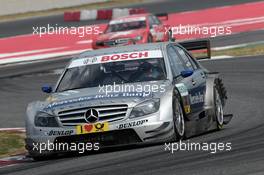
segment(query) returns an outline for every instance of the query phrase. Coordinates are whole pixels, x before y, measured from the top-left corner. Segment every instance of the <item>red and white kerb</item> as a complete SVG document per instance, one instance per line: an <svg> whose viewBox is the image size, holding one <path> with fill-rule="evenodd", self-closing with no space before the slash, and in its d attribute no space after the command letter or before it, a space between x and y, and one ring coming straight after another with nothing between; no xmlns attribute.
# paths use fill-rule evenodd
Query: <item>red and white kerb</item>
<svg viewBox="0 0 264 175"><path fill-rule="evenodd" d="M157 58L162 58L163 56L161 50L149 50L145 51L139 51L131 52L119 53L107 55L103 55L94 57L82 58L74 60L71 62L68 68L71 68L83 66L95 64L106 63L111 62L124 61L140 59Z"/></svg>

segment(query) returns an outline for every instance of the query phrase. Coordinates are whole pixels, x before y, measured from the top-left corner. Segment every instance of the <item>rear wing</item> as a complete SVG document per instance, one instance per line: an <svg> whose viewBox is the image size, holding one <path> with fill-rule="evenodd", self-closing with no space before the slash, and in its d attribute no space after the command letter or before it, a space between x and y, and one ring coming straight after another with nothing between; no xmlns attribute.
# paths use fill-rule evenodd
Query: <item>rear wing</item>
<svg viewBox="0 0 264 175"><path fill-rule="evenodd" d="M178 43L188 51L192 53L194 57L198 60L205 59L210 59L211 57L211 49L210 40L209 39L205 39L201 40L192 40L180 42Z"/></svg>

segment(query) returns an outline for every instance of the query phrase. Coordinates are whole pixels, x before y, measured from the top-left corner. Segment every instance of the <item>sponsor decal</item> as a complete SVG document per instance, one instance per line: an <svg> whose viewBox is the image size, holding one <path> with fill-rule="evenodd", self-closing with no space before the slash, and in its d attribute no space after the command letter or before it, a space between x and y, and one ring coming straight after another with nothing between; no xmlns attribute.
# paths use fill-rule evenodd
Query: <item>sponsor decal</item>
<svg viewBox="0 0 264 175"><path fill-rule="evenodd" d="M110 55L102 56L101 58L101 62L115 61L120 60L134 59L141 58L148 58L149 56L148 57L149 52L147 51L143 51L145 52L136 52L130 53L118 54Z"/></svg>
<svg viewBox="0 0 264 175"><path fill-rule="evenodd" d="M161 50L149 50L147 51L141 51L129 52L112 54L108 55L104 55L93 57L89 57L77 59L72 61L69 66L68 68L72 68L77 67L89 65L102 63L111 62L123 61L130 60L139 59L158 58L163 58Z"/></svg>
<svg viewBox="0 0 264 175"><path fill-rule="evenodd" d="M103 122L105 123L100 123L90 124L80 125L76 126L76 133L79 134L86 134L91 133L102 132L109 131L109 123L107 122Z"/></svg>
<svg viewBox="0 0 264 175"><path fill-rule="evenodd" d="M73 134L74 132L74 130L52 130L46 133L48 134L46 135L51 136L68 136Z"/></svg>
<svg viewBox="0 0 264 175"><path fill-rule="evenodd" d="M144 98L151 95L151 93L146 93L144 92L140 93L129 92L125 93L119 93L103 94L88 96L81 97L73 99L71 99L63 101L53 102L48 105L43 109L46 110L56 107L67 105L75 103L84 102L92 100L101 99L113 98L128 97L135 97Z"/></svg>
<svg viewBox="0 0 264 175"><path fill-rule="evenodd" d="M189 114L191 112L191 108L190 105L185 105L184 108L186 114Z"/></svg>
<svg viewBox="0 0 264 175"><path fill-rule="evenodd" d="M79 93L79 91L73 90L67 90L69 91L59 93L59 95L66 96L70 96L70 95Z"/></svg>
<svg viewBox="0 0 264 175"><path fill-rule="evenodd" d="M191 104L203 103L204 101L204 95L199 92L200 93L195 94L194 96L190 95L190 100Z"/></svg>
<svg viewBox="0 0 264 175"><path fill-rule="evenodd" d="M135 127L143 125L143 124L148 122L148 120L138 120L140 121L135 121L127 123L121 124L118 125L118 129L123 129Z"/></svg>
<svg viewBox="0 0 264 175"><path fill-rule="evenodd" d="M183 84L185 83L178 83L180 84L176 84L176 86L179 91L182 97L183 96L188 96L189 95L187 87Z"/></svg>

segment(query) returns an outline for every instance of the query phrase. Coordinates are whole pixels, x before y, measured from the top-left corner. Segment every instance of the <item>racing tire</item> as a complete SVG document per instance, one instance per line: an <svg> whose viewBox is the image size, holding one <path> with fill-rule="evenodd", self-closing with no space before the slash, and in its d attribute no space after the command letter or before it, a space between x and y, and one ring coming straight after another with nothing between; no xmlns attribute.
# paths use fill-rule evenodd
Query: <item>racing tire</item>
<svg viewBox="0 0 264 175"><path fill-rule="evenodd" d="M42 161L49 160L49 158L44 156L29 156L35 161Z"/></svg>
<svg viewBox="0 0 264 175"><path fill-rule="evenodd" d="M29 158L30 157L35 161L43 161L50 160L56 158L57 154L46 155L36 154L32 155L34 154L29 154Z"/></svg>
<svg viewBox="0 0 264 175"><path fill-rule="evenodd" d="M224 118L223 103L217 87L215 87L214 90L214 113L216 121L218 131L219 129L220 131L223 127L224 123Z"/></svg>
<svg viewBox="0 0 264 175"><path fill-rule="evenodd" d="M185 119L182 104L181 106L180 98L176 93L173 98L173 122L174 126L175 140L178 141L183 140L185 137Z"/></svg>

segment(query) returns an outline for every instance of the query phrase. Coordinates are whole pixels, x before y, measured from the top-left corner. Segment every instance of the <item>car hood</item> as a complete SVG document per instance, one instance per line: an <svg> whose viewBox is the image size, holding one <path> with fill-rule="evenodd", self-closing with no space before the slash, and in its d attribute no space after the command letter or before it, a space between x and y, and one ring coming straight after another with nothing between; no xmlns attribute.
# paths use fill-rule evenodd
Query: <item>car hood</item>
<svg viewBox="0 0 264 175"><path fill-rule="evenodd" d="M134 38L138 36L142 36L145 31L145 29L138 29L136 30L132 30L119 32L115 32L102 34L97 37L97 41L102 41L111 40L123 38Z"/></svg>
<svg viewBox="0 0 264 175"><path fill-rule="evenodd" d="M129 107L133 107L143 101L153 98L161 98L167 91L170 87L171 83L167 80L158 81L146 82L137 83L121 84L126 85L134 86L136 90L128 92L129 91L123 92L119 92L115 91L107 93L98 87L80 89L76 90L72 90L56 93L54 93L46 99L44 107L44 111L50 111L56 115L59 111L66 110L77 109L77 108L107 105L120 104L125 104ZM159 87L159 90L150 92L147 88L154 87ZM139 89L140 86L146 88L145 92Z"/></svg>

